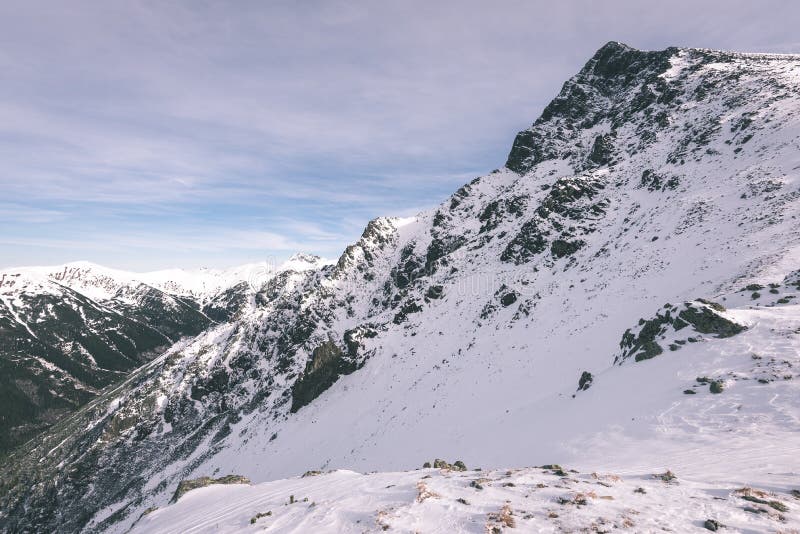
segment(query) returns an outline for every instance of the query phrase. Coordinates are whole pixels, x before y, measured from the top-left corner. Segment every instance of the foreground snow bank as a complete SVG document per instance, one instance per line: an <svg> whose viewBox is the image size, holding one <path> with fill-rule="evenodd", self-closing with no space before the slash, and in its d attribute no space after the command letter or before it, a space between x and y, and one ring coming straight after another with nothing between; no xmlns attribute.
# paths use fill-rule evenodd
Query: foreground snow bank
<svg viewBox="0 0 800 534"><path fill-rule="evenodd" d="M608 531L623 529L637 532L713 530L724 525L726 532L793 532L800 527L800 487L745 488L694 480L691 473L648 473L622 478L610 473L583 473L553 465L536 468L488 471L472 470L461 472L435 468L408 472L360 474L348 470L246 486L213 486L191 491L174 504L142 516L132 532L354 532L394 531L399 532L500 532L512 528L523 532Z"/></svg>

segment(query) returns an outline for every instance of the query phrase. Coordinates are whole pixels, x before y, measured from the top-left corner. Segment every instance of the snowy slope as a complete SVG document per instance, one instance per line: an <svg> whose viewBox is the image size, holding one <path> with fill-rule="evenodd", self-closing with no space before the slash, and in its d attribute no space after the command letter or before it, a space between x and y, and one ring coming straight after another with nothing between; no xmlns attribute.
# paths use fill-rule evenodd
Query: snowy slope
<svg viewBox="0 0 800 534"><path fill-rule="evenodd" d="M710 519L726 526L728 532L790 532L800 527L800 473L798 469L800 413L800 306L776 304L780 300L795 300L800 294L796 276L793 284L777 285L768 297L752 299L752 291L738 292L725 300L746 301L741 308L722 311L719 315L748 329L728 339L683 328L656 336L665 349L672 341L692 337L696 340L650 361L607 369L570 402L538 405L549 414L529 413L522 417L549 436L504 426L502 432L487 434L499 454L490 465L510 467L526 454L513 452L516 444L529 450L536 459L555 458L564 463L561 475L553 469L525 468L459 472L446 469L396 473L362 474L343 472L243 486L217 486L196 490L161 510L151 510L138 521L133 532L378 532L387 526L394 532L484 532L494 526L541 532L629 529L638 532L693 531ZM554 438L563 440L558 448L544 455L533 441ZM710 393L710 382L722 383L723 394ZM667 483L658 476L672 471L678 478ZM239 465L239 472L253 473L259 470ZM426 442L431 434L421 434L416 440ZM581 433L564 425L579 425Z"/></svg>
<svg viewBox="0 0 800 534"><path fill-rule="evenodd" d="M557 462L588 472L595 470L640 478L669 468L693 483L673 504L706 491L728 491L748 484L784 492L797 485L798 417L797 365L800 325L794 272L800 267L800 235L796 230L800 204L800 57L735 54L683 48L647 53L609 42L572 78L531 128L517 135L505 168L468 183L437 208L409 219L375 219L335 265L272 277L253 297L259 306L174 347L51 432L41 444L18 451L2 478L21 477L23 483L9 484L0 526L125 531L150 507L166 507L180 480L236 473L261 483L317 469L408 470L436 456L456 457L485 468L510 468ZM743 527L749 523L728 504L713 509ZM577 391L584 371L593 375L589 388ZM164 510L165 526L184 512Z"/></svg>
<svg viewBox="0 0 800 534"><path fill-rule="evenodd" d="M395 473L359 474L348 470L253 485L218 485L194 490L165 510L155 510L141 517L132 532L187 533L210 532L283 532L348 533L381 532L470 533L501 532L508 528L523 532L608 532L623 529L636 532L699 531L707 524L725 525L725 532L768 532L778 527L787 533L800 527L800 500L785 489L764 490L678 478L668 482L656 477L664 472L622 478L612 473L581 473L569 469L559 476L553 469L529 468L496 471L470 470L465 472L435 469Z"/></svg>

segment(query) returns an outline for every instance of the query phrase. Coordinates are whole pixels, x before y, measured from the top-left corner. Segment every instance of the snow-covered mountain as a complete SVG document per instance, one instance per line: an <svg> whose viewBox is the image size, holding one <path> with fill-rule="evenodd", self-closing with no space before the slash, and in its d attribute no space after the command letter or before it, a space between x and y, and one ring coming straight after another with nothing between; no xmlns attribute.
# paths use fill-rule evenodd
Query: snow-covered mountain
<svg viewBox="0 0 800 534"><path fill-rule="evenodd" d="M131 371L160 354L182 337L195 336L217 322L227 321L252 305L255 292L280 270L317 268L326 262L316 257L298 255L276 268L266 263L247 265L227 270L165 271L139 274L110 269L84 261L58 266L7 269L0 271L0 383L4 401L0 416L0 454L25 441L97 395L102 388L118 383Z"/></svg>
<svg viewBox="0 0 800 534"><path fill-rule="evenodd" d="M325 469L409 470L435 457L462 458L468 465L489 468L554 464L639 477L672 469L691 486L728 494L733 507L736 486L758 485L783 496L755 499L780 501L783 511L740 526L793 524L800 506L788 492L798 484L800 313L797 302L800 261L800 56L744 54L677 48L648 53L609 42L571 79L533 125L515 138L506 166L465 185L437 208L408 219L376 218L332 266L276 274L252 297L258 305L177 344L12 457L2 472L0 529L123 531L132 526L180 525L181 504L168 506L181 480L237 474L259 483ZM356 525L359 510L342 529L383 528L381 524ZM469 530L468 514L455 519L453 530ZM409 474L387 479L387 484L407 485ZM387 525L406 526L384 509ZM249 528L271 528L268 516ZM326 511L340 505L327 493ZM750 508L771 508L750 499ZM525 507L510 503L513 514Z"/></svg>
<svg viewBox="0 0 800 534"><path fill-rule="evenodd" d="M193 270L181 269L170 269L141 273L136 273L109 268L85 261L73 262L58 266L38 267L25 267L0 271L0 275L13 276L18 273L29 277L58 282L95 300L109 300L117 297L121 289L144 284L176 296L189 297L203 304L221 292L242 282L246 282L254 286L261 286L279 270L289 268L305 269L319 266L321 259L315 256L296 254L285 263L278 265L267 262L247 264L227 269L217 269L203 268Z"/></svg>

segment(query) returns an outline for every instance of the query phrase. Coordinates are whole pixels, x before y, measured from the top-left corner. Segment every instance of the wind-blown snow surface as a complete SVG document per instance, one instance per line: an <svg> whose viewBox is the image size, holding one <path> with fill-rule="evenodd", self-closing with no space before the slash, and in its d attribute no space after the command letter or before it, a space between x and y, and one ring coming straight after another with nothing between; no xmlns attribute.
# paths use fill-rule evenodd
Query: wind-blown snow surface
<svg viewBox="0 0 800 534"><path fill-rule="evenodd" d="M212 532L311 532L352 533L375 532L473 533L502 532L506 527L525 532L610 532L618 529L639 532L700 532L708 521L724 526L726 532L797 531L800 501L787 492L738 487L680 478L668 481L652 476L620 477L612 473L582 473L572 470L557 474L551 469L528 468L496 471L456 471L432 469L411 472L360 474L348 470L249 486L215 486L194 490L166 509L153 511L142 517L132 532L187 533Z"/></svg>
<svg viewBox="0 0 800 534"><path fill-rule="evenodd" d="M531 128L517 135L506 168L472 181L435 209L408 220L376 219L333 266L273 278L256 297L257 306L246 314L175 347L52 432L40 445L19 452L2 478L22 477L8 492L0 526L125 531L147 508L166 505L181 479L237 473L260 483L317 469L407 470L435 457L461 458L469 465L500 469L556 462L584 471L610 471L633 479L669 469L693 483L692 495L749 485L782 492L798 485L799 421L797 374L800 319L795 271L800 267L800 114L800 57L733 54L681 49L644 53L610 42L572 79ZM576 391L584 370L594 375L589 389ZM625 350L638 342L647 357L626 357ZM795 503L788 504L788 521L795 521Z"/></svg>

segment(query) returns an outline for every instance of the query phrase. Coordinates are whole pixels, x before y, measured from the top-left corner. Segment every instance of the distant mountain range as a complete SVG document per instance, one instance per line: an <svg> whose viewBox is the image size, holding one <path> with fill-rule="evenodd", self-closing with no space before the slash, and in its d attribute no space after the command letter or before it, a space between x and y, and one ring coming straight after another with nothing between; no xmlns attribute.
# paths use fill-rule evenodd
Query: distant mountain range
<svg viewBox="0 0 800 534"><path fill-rule="evenodd" d="M162 353L181 338L198 334L215 324L233 319L245 309L255 305L253 298L261 286L282 270L316 268L326 262L313 256L297 255L282 265L252 264L226 270L171 270L139 274L110 269L86 262L77 262L59 266L9 269L0 271L0 396L3 408L0 412L0 455L37 434L94 397L105 387L120 382L128 373Z"/></svg>

